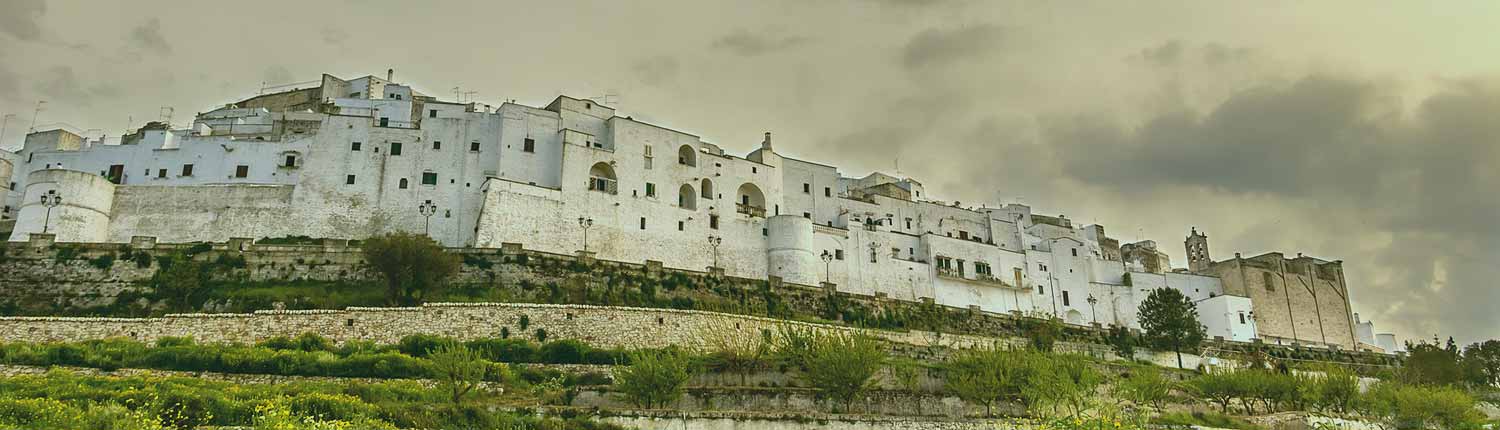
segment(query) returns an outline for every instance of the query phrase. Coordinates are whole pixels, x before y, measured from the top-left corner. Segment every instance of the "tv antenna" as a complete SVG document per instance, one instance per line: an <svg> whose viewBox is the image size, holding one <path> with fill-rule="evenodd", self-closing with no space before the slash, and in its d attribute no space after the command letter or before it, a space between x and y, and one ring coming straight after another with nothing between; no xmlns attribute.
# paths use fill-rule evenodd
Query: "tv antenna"
<svg viewBox="0 0 1500 430"><path fill-rule="evenodd" d="M454 93L454 98L455 102L460 103L465 103L469 100L472 100L473 96L478 94L478 91L464 91L458 86L456 86L451 89Z"/></svg>

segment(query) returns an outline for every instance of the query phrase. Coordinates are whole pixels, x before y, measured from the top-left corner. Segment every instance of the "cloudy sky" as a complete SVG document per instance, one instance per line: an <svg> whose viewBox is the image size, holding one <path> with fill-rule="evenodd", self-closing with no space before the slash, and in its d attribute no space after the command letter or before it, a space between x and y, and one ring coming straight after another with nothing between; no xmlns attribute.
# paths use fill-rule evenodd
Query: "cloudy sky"
<svg viewBox="0 0 1500 430"><path fill-rule="evenodd" d="M1500 2L1256 1L1252 2L873 0L601 2L236 2L0 0L0 115L10 114L6 146L17 145L38 100L47 100L38 124L64 123L114 137L171 107L177 122L270 85L316 80L322 72L350 78L395 69L397 78L431 94L452 97L455 85L481 101L543 105L558 94L610 98L623 114L698 134L736 153L753 149L763 131L773 131L779 153L839 165L846 175L895 170L923 181L935 197L976 205L1020 200L1041 211L1101 224L1121 240L1156 239L1184 266L1181 241L1191 225L1207 232L1216 259L1274 251L1344 260L1356 311L1404 338L1454 335L1462 342L1500 337L1500 169L1500 52L1494 45L1500 26Z"/></svg>

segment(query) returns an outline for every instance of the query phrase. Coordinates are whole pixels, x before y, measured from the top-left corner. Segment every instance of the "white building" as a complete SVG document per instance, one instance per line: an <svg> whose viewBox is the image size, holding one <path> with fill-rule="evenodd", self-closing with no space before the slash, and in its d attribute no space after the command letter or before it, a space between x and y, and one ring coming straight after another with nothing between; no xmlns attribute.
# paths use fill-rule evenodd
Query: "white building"
<svg viewBox="0 0 1500 430"><path fill-rule="evenodd" d="M298 235L355 239L391 231L424 231L448 246L496 247L517 242L529 249L568 254L586 250L601 259L628 261L656 260L671 268L702 270L716 266L730 275L814 285L827 281L842 291L992 311L1056 316L1071 324L1136 325L1135 310L1152 288L1176 288L1196 300L1211 335L1244 342L1257 337L1248 298L1225 295L1218 278L1181 273L1150 273L1137 266L1128 276L1117 241L1106 236L1102 225L1078 226L1064 216L1043 216L1020 204L973 208L936 201L918 181L879 173L847 178L834 166L790 158L776 152L768 132L754 151L738 157L695 135L631 119L593 101L560 96L543 108L507 102L498 107L444 102L394 82L389 72L385 79L368 76L348 81L324 74L319 86L258 96L200 114L184 129L153 123L117 140L85 139L63 129L31 133L19 151L1 153L6 216L15 218L12 242L45 230L61 241L126 242L133 236L155 236L164 243ZM47 193L62 197L54 208L41 203ZM438 209L424 214L417 207L430 202Z"/></svg>

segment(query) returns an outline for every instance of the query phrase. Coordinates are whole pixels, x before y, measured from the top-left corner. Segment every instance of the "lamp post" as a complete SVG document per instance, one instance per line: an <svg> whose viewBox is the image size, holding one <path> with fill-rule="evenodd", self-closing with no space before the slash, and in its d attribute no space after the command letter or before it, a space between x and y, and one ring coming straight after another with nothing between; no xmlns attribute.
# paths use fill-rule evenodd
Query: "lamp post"
<svg viewBox="0 0 1500 430"><path fill-rule="evenodd" d="M593 220L590 218L578 217L578 222L583 232L583 252L588 252L588 230L593 224Z"/></svg>
<svg viewBox="0 0 1500 430"><path fill-rule="evenodd" d="M437 207L431 200L427 200L423 203L419 204L419 212L424 218L424 235L430 235L430 218L436 213Z"/></svg>
<svg viewBox="0 0 1500 430"><path fill-rule="evenodd" d="M831 265L831 261L834 259L834 255L826 250L823 251L820 257L825 263L825 283L831 283L830 270Z"/></svg>
<svg viewBox="0 0 1500 430"><path fill-rule="evenodd" d="M60 204L62 200L62 196L55 191L57 190L49 190L40 197L41 204L46 208L44 219L44 228L42 232L44 234L48 233L50 221L50 213L52 209Z"/></svg>
<svg viewBox="0 0 1500 430"><path fill-rule="evenodd" d="M1098 301L1096 297L1091 293L1086 300L1090 305L1091 311L1091 319L1093 323L1097 324L1097 317L1095 309L1095 306Z"/></svg>
<svg viewBox="0 0 1500 430"><path fill-rule="evenodd" d="M717 236L712 236L712 235L707 238L708 243L712 250L713 258L713 263L711 267L716 268L718 267L718 260L719 248L722 243L722 238Z"/></svg>

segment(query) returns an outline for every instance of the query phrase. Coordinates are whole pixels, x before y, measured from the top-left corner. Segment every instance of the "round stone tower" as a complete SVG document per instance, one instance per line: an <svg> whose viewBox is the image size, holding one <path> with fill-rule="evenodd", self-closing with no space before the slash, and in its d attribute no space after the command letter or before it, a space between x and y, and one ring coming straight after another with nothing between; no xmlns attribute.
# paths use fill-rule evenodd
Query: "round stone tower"
<svg viewBox="0 0 1500 430"><path fill-rule="evenodd" d="M768 218L768 275L780 277L784 282L806 285L817 285L820 280L820 258L813 250L813 229L811 220L800 216L788 215L777 215Z"/></svg>
<svg viewBox="0 0 1500 430"><path fill-rule="evenodd" d="M15 228L10 239L14 241L28 241L31 233L55 233L57 242L103 242L108 241L110 218L116 186L100 175L69 170L55 169L37 170L29 174ZM59 202L50 208L42 202L44 194Z"/></svg>

